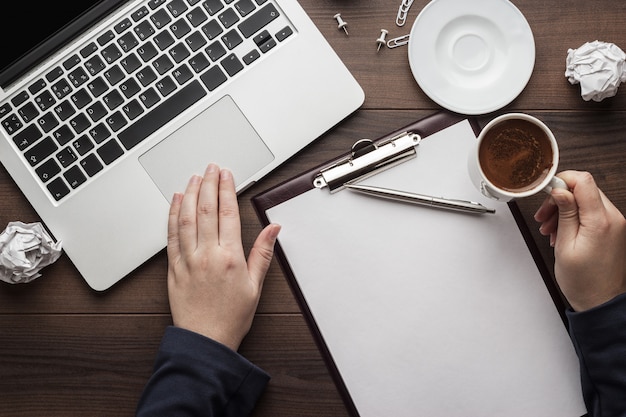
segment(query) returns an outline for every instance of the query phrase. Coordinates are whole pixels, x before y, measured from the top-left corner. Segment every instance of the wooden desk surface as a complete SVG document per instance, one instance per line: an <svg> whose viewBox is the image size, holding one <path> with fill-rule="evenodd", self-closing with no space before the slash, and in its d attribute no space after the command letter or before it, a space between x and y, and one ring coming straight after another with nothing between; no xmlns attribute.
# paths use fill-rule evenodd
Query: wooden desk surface
<svg viewBox="0 0 626 417"><path fill-rule="evenodd" d="M164 250L105 294L91 291L65 256L44 271L44 276L31 284L12 286L0 282L0 416L131 416L151 370L164 327L170 323L166 286L166 256ZM513 0L529 21L536 42L536 62L532 78L521 95L501 112L523 111L541 118L553 129L561 148L560 168L592 171L598 183L622 212L626 212L626 163L626 86L613 98L598 103L582 101L579 86L571 86L564 77L566 51L593 40L612 42L626 49L626 2L611 0ZM375 41L383 27L390 31L389 38L409 33L411 23L428 0L414 0L407 26L399 29L394 23L400 0L347 1L343 0L304 0L300 2L360 83L367 95L363 107L240 197L244 245L249 249L260 228L249 197L345 151L358 137L374 138L440 109L419 88L410 74L406 48L383 49L377 54ZM276 261L269 271L253 328L241 347L241 353L270 373L273 377L255 412L254 416L347 416L347 412ZM4 169L0 166L0 229L10 221L39 222L39 218ZM531 217L543 197L534 197L519 203L531 230L538 229ZM553 263L552 252L545 239L534 232L534 237L549 266ZM338 30L333 15L340 12L348 24L349 36ZM479 117L482 125L495 114L491 114Z"/></svg>

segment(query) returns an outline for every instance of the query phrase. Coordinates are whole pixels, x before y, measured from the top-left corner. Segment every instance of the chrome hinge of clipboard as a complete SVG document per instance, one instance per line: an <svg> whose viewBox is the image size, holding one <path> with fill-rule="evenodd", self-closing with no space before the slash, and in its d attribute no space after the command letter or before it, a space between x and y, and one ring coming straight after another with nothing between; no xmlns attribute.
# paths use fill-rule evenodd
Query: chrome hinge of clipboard
<svg viewBox="0 0 626 417"><path fill-rule="evenodd" d="M364 179L385 169L390 168L415 157L417 153L416 148L422 139L419 135L411 132L405 132L392 138L378 142L367 139L358 140L353 146L350 155L330 167L322 170L314 179L313 184L315 188L324 188L328 187L331 193L342 189L345 183Z"/></svg>

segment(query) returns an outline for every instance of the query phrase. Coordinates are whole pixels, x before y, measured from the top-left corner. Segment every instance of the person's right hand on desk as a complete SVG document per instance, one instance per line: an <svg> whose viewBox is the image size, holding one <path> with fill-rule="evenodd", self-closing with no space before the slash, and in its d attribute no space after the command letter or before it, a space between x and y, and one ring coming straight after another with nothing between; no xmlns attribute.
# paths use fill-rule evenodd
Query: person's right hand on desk
<svg viewBox="0 0 626 417"><path fill-rule="evenodd" d="M555 274L557 282L574 311L582 311L598 306L621 294L626 292L626 219L597 186L591 174L583 172L568 171L558 174L568 185L571 191L555 189L538 210L534 218L541 223L540 233L550 235L551 243L555 249Z"/></svg>

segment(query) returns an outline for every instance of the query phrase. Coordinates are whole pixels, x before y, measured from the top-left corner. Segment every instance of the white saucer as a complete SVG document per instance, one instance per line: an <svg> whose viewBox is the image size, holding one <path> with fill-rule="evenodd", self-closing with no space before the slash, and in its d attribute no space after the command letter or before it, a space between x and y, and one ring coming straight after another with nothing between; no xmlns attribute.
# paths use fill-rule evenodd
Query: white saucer
<svg viewBox="0 0 626 417"><path fill-rule="evenodd" d="M528 82L533 70L535 58L535 45L531 28L522 13L508 0L432 0L419 14L411 30L408 49L410 67L418 84L429 97L444 108L463 114L473 115L489 113L505 106L518 96Z"/></svg>

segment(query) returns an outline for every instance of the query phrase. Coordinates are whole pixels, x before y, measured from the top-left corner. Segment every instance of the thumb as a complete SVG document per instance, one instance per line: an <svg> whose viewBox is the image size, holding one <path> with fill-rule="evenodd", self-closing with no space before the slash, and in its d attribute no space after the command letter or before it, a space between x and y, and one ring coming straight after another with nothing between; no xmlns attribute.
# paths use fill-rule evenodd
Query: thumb
<svg viewBox="0 0 626 417"><path fill-rule="evenodd" d="M579 210L575 197L570 191L561 189L554 189L551 194L558 208L558 220L557 245L559 241L572 241L576 239L580 227Z"/></svg>
<svg viewBox="0 0 626 417"><path fill-rule="evenodd" d="M250 252L248 259L248 271L251 278L260 288L262 286L266 273L269 268L274 252L274 247L276 240L281 228L280 225L274 224L270 224L261 231L254 244Z"/></svg>

